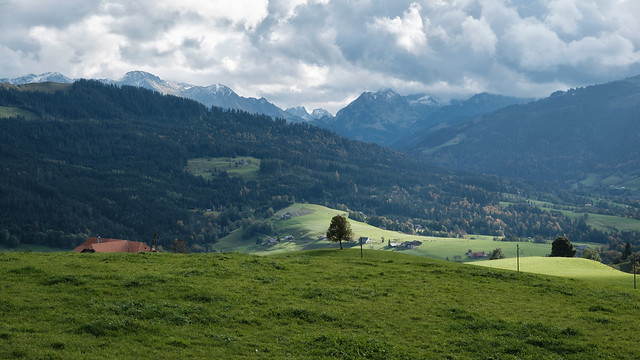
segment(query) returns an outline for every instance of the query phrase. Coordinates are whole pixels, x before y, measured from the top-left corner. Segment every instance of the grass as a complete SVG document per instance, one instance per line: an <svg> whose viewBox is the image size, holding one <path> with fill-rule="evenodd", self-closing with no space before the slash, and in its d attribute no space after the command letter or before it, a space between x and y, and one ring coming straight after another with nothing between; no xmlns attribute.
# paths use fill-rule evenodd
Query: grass
<svg viewBox="0 0 640 360"><path fill-rule="evenodd" d="M580 258L546 257L525 257L520 259L520 271L524 272L565 277L592 282L614 285L625 288L633 288L633 275L616 270L608 266L598 262L586 259ZM515 258L505 259L477 262L472 264L492 268L505 269L515 271L517 268L517 263Z"/></svg>
<svg viewBox="0 0 640 360"><path fill-rule="evenodd" d="M234 158L224 157L216 158L195 158L189 160L185 170L194 175L209 179L215 176L219 176L222 172L226 172L228 176L235 177L240 177L247 181L256 179L260 168L260 159L249 157L238 157Z"/></svg>
<svg viewBox="0 0 640 360"><path fill-rule="evenodd" d="M430 358L461 359L631 359L637 356L636 335L640 329L640 298L636 292L609 285L479 267L383 251L366 251L363 259L356 250L318 250L263 257L241 254L138 254L0 253L0 318L0 359L210 359L214 358L255 359L419 359Z"/></svg>
<svg viewBox="0 0 640 360"><path fill-rule="evenodd" d="M602 231L610 232L615 231L640 231L640 220L622 217L618 216L589 213L585 223ZM563 209L554 208L555 204L549 202L527 199L526 200L546 211L556 211L572 219L578 219L584 216L584 212L576 212L576 206L562 206ZM504 201L499 204L504 207L508 206L512 202ZM526 199L518 197L512 195L513 199L521 201ZM617 204L619 206L625 206L627 205Z"/></svg>
<svg viewBox="0 0 640 360"><path fill-rule="evenodd" d="M14 118L20 116L26 119L35 119L39 116L31 112L21 109L17 107L4 106L0 106L0 118Z"/></svg>
<svg viewBox="0 0 640 360"><path fill-rule="evenodd" d="M284 241L274 246L256 245L256 237L242 239L242 230L235 231L215 244L215 249L227 251L233 250L245 253L264 255L304 250L335 248L339 245L317 238L325 234L332 217L336 215L347 215L344 211L336 210L313 204L295 204L276 213L272 219L276 233L272 237L278 236L282 239L288 235L293 236L294 242ZM424 256L440 259L448 259L453 260L455 256L460 256L463 261L469 260L465 255L468 250L489 252L498 247L502 248L507 257L516 257L516 243L493 241L493 236L471 235L466 238L447 238L418 236L380 229L359 221L349 220L356 239L369 236L373 243L364 245L364 249L391 251L387 247L388 240L399 243L404 241L417 240L422 241L422 245L413 249L400 251L408 254ZM521 256L547 256L551 251L551 245L528 242L521 242L520 247ZM287 213L292 214L291 219L282 220L282 215ZM354 242L345 246L359 246L358 242Z"/></svg>

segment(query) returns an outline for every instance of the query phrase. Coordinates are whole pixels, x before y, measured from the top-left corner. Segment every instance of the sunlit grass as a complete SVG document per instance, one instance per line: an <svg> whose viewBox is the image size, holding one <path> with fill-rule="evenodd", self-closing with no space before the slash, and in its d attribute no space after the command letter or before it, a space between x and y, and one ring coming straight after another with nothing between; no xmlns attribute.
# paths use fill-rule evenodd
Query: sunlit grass
<svg viewBox="0 0 640 360"><path fill-rule="evenodd" d="M282 240L287 235L293 236L294 242L283 242L274 246L268 246L256 243L256 237L242 240L242 230L235 231L230 235L220 240L214 247L218 250L236 250L242 252L262 255L304 250L324 248L335 248L339 245L323 240L319 240L319 236L325 235L332 217L336 215L347 215L347 212L311 204L295 204L276 213L271 220L274 225L276 232L272 237L280 236ZM388 247L389 241L399 243L406 241L417 240L422 241L422 246L409 250L401 250L405 253L442 259L465 261L471 260L465 255L468 250L488 253L497 248L501 248L507 257L516 257L516 243L495 241L492 236L474 235L469 235L465 238L448 238L420 236L385 230L360 222L350 219L349 222L354 233L354 239L361 237L371 237L372 243L363 245L363 249L391 251ZM551 245L547 244L528 242L519 243L521 256L547 256L551 251ZM282 219L283 215L288 213L293 216L289 219ZM360 246L357 241L346 246ZM257 237L266 238L265 234Z"/></svg>
<svg viewBox="0 0 640 360"><path fill-rule="evenodd" d="M601 263L591 260L580 258L548 257L524 257L520 259L520 271L524 272L565 277L610 285L618 286L629 289L633 288L633 275L619 271ZM502 269L506 269L514 271L518 268L516 258L509 259L504 259L478 262L472 263L475 265Z"/></svg>
<svg viewBox="0 0 640 360"><path fill-rule="evenodd" d="M290 359L311 358L336 359L492 358L519 359L631 359L636 357L636 335L640 329L640 297L633 291L603 284L479 267L384 251L365 251L363 259L353 250L319 250L262 257L239 254L138 254L0 253L0 359L220 359L241 358Z"/></svg>

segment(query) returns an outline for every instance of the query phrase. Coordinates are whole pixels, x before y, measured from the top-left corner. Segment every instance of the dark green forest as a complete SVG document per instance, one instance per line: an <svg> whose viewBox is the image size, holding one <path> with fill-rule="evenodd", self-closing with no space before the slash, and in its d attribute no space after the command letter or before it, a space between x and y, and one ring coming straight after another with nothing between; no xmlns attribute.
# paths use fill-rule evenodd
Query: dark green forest
<svg viewBox="0 0 640 360"><path fill-rule="evenodd" d="M0 242L10 245L22 243L40 244L56 248L72 248L92 235L150 242L155 230L163 247L169 247L177 238L190 246L212 244L235 229L257 227L265 216L294 202L309 202L346 210L375 226L412 233L419 223L425 235L446 236L463 236L467 233L552 239L565 234L573 241L590 241L613 245L612 252L629 234L608 234L587 226L583 221L568 219L561 214L547 212L527 203L499 206L505 194L519 192L524 195L545 192L494 176L477 175L443 169L380 146L350 140L308 124L290 124L283 120L236 111L208 108L196 102L139 88L110 86L95 81L81 80L69 85L45 84L18 86L0 84L0 107L21 110L0 120L0 216ZM188 159L207 157L231 157L251 156L261 160L259 175L254 181L231 176L223 171L208 179L189 174L185 169ZM585 201L572 194L574 201Z"/></svg>

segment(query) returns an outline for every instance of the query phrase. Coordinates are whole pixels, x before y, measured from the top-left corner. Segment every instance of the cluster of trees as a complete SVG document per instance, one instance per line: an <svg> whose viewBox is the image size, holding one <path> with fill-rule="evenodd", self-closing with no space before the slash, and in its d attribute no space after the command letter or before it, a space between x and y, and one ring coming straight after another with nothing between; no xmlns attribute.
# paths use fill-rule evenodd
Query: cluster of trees
<svg viewBox="0 0 640 360"><path fill-rule="evenodd" d="M566 233L574 240L608 242L611 236L558 214L547 213L527 203L500 207L501 191L511 191L517 185L489 176L470 176L438 168L378 146L349 140L307 124L288 124L284 121L242 112L210 108L189 100L163 95L139 88L107 86L93 81L79 81L59 91L25 91L0 85L0 106L14 106L37 114L37 119L5 118L0 131L0 228L11 234L5 242L35 243L61 248L73 248L88 236L100 235L148 242L157 229L159 243L166 248L174 248L176 238L190 246L212 244L235 229L244 227L247 233L268 233L273 230L263 217L296 201L316 203L336 208L351 209L350 216L383 228L428 235L459 236L469 233L525 237L543 236L549 238ZM248 181L220 172L207 179L188 174L184 169L190 158L251 156L261 159L259 177Z"/></svg>

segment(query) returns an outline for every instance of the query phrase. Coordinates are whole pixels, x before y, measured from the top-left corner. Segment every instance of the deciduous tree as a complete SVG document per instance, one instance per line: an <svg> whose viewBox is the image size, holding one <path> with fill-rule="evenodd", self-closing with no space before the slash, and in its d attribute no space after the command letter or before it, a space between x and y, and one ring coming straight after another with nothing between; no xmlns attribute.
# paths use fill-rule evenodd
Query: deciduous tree
<svg viewBox="0 0 640 360"><path fill-rule="evenodd" d="M501 259L505 258L506 257L504 253L501 248L497 248L493 250L490 257L490 260Z"/></svg>
<svg viewBox="0 0 640 360"><path fill-rule="evenodd" d="M574 257L577 251L574 249L573 245L566 237L562 236L563 237L557 237L552 244L552 251L550 255L552 257Z"/></svg>
<svg viewBox="0 0 640 360"><path fill-rule="evenodd" d="M353 237L353 233L351 229L350 225L345 216L336 215L332 219L329 227L327 231L326 235L329 241L336 242L340 242L340 249L343 249L342 245L342 241L351 241Z"/></svg>

